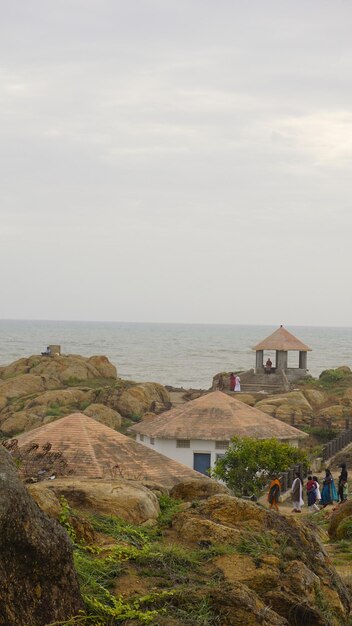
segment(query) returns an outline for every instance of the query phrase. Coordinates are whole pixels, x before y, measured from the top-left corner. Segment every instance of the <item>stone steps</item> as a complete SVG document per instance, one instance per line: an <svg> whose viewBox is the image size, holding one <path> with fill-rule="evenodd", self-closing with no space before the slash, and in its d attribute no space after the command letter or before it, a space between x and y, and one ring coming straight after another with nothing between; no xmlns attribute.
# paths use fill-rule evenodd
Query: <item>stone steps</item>
<svg viewBox="0 0 352 626"><path fill-rule="evenodd" d="M254 393L262 391L269 393L283 393L283 385L277 382L273 382L271 383L266 380L264 381L258 380L254 380L256 381L241 384L241 391L246 392L250 392Z"/></svg>

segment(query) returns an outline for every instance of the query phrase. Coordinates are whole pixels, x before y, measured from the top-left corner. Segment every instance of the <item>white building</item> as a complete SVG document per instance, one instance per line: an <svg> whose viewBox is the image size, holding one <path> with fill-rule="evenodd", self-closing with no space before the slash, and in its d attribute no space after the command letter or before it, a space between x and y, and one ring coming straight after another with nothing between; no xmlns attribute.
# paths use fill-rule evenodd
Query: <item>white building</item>
<svg viewBox="0 0 352 626"><path fill-rule="evenodd" d="M258 439L267 439L274 438L295 446L299 446L299 440L308 437L305 433L276 419L257 409L249 406L231 396L219 391L215 391L163 413L151 421L143 421L132 426L129 430L136 433L138 442L202 473L206 474L220 456L224 454L234 436L242 437L246 436Z"/></svg>

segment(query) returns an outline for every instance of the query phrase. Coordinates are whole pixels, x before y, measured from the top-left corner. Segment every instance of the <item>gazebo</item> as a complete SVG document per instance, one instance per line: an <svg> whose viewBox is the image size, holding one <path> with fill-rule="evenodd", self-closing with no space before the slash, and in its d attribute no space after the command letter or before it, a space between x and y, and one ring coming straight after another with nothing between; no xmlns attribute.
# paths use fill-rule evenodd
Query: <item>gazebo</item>
<svg viewBox="0 0 352 626"><path fill-rule="evenodd" d="M273 373L279 373L284 372L289 380L296 380L307 375L307 353L312 349L297 338L281 325L278 329L265 339L252 348L256 353L256 361L255 374L260 374L266 371L264 363L264 351L275 351L276 355L274 364L270 371ZM299 351L298 367L289 367L288 360L288 351Z"/></svg>

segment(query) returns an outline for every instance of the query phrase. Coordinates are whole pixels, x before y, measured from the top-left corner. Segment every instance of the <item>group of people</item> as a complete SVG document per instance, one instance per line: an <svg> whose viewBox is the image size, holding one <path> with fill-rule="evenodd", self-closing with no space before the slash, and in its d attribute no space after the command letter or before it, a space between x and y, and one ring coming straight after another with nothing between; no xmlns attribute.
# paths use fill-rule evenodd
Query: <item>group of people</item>
<svg viewBox="0 0 352 626"><path fill-rule="evenodd" d="M241 381L239 375L232 373L230 375L230 390L234 391L235 392L240 392L241 390Z"/></svg>
<svg viewBox="0 0 352 626"><path fill-rule="evenodd" d="M342 503L348 498L348 473L345 462L340 465L341 472L338 479L338 486L337 491L330 469L326 469L321 488L317 476L309 475L307 481L305 489L307 498L308 510L311 512L318 511L335 502ZM291 497L293 505L293 513L301 513L304 502L303 496L304 488L303 481L299 473L300 472L296 472L291 489ZM281 485L278 474L273 476L269 486L268 499L271 509L279 510L278 506L281 490Z"/></svg>

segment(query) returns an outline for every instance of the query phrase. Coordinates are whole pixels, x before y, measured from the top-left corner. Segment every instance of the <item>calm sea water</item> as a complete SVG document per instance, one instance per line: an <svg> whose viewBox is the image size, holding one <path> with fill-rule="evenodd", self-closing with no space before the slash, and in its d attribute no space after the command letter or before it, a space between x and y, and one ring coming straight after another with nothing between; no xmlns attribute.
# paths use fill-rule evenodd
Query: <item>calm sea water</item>
<svg viewBox="0 0 352 626"><path fill-rule="evenodd" d="M22 357L40 353L49 343L60 344L63 353L90 356L100 354L106 355L116 366L120 377L138 381L152 381L188 388L210 388L213 375L221 371L239 370L254 367L256 354L250 348L273 332L277 327L263 326L172 324L46 321L18 321L0 320L0 364L4 365ZM352 328L312 327L288 327L290 331L314 350L308 354L308 366L311 374L316 376L324 369L341 365L352 365ZM292 353L292 365L298 365L298 353Z"/></svg>

